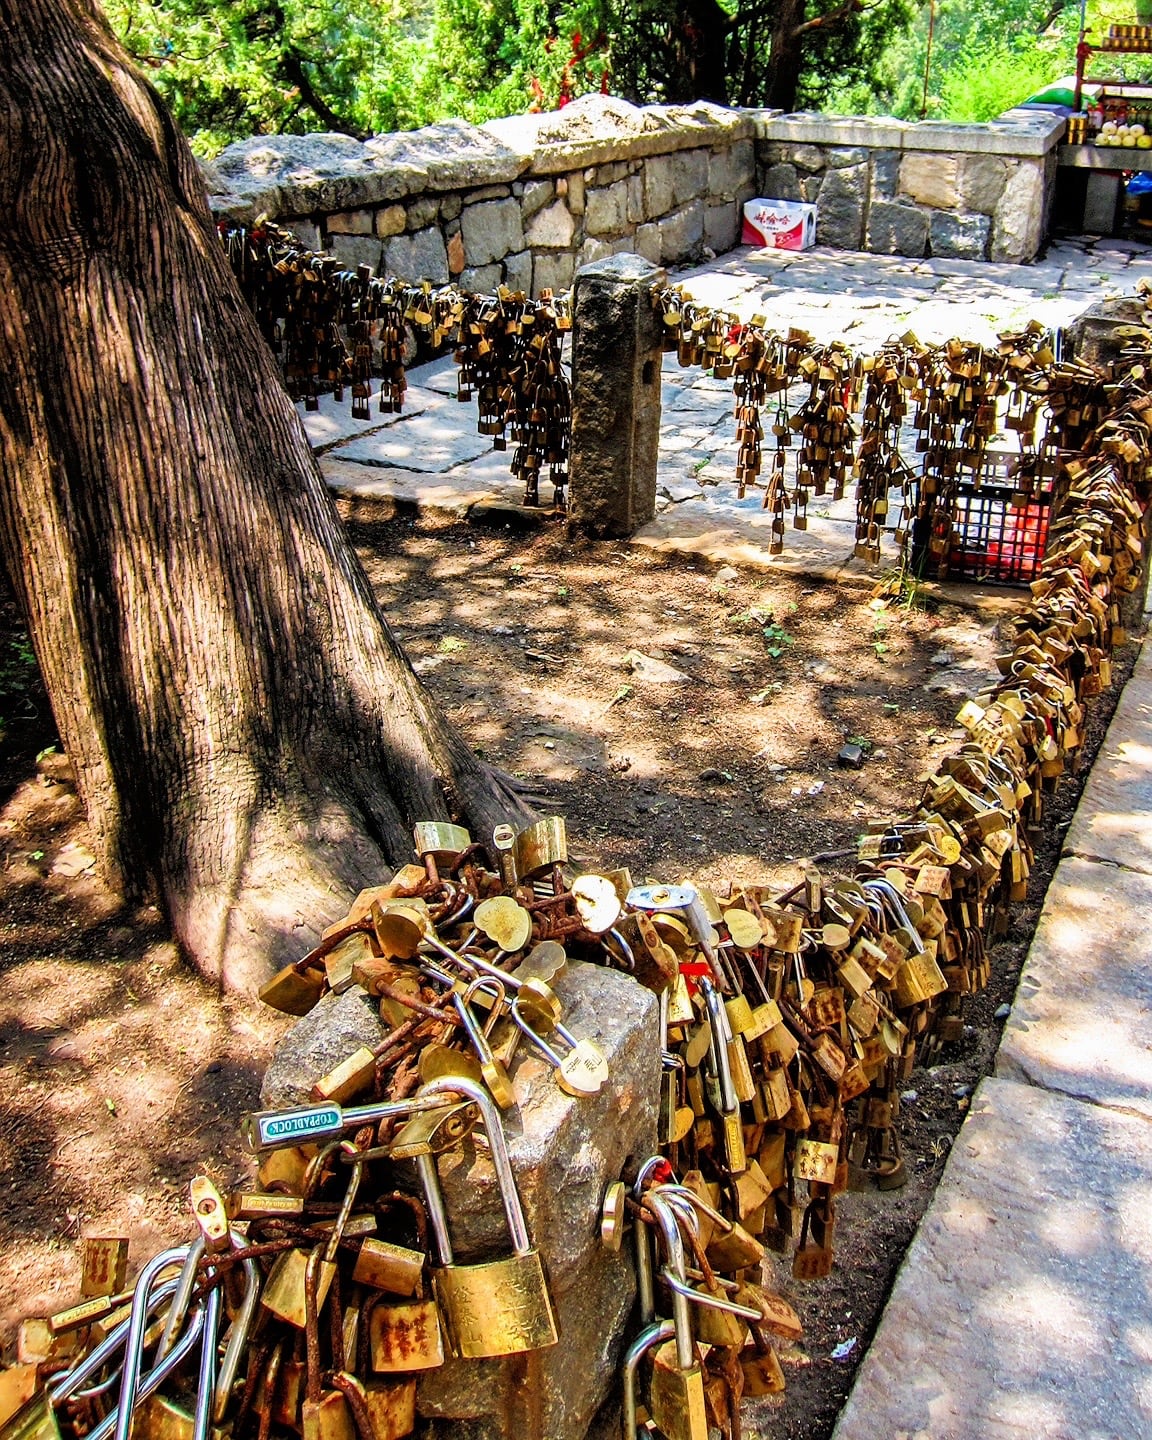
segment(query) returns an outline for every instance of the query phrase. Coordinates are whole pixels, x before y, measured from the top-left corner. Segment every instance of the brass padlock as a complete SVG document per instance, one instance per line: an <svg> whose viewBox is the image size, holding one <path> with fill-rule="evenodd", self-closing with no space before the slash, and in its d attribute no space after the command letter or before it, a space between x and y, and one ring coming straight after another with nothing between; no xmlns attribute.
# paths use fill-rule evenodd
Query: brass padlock
<svg viewBox="0 0 1152 1440"><path fill-rule="evenodd" d="M451 1350L458 1358L483 1358L525 1352L551 1346L558 1336L551 1300L538 1253L532 1250L497 1109L485 1088L469 1081L443 1078L421 1088L420 1095L459 1094L473 1101L480 1110L500 1191L513 1250L511 1257L467 1266L456 1265L434 1158L430 1155L416 1157L434 1237L440 1265L433 1269L433 1283Z"/></svg>
<svg viewBox="0 0 1152 1440"><path fill-rule="evenodd" d="M556 866L565 864L568 859L566 824L561 816L549 816L522 830L516 836L514 850L515 871L520 880L528 880Z"/></svg>
<svg viewBox="0 0 1152 1440"><path fill-rule="evenodd" d="M307 1386L302 1411L302 1440L357 1440L353 1418L344 1394L338 1389L322 1390L319 1331L319 1311L324 1303L318 1298L324 1249L318 1245L307 1258L304 1282L306 1313L305 1325L307 1365Z"/></svg>

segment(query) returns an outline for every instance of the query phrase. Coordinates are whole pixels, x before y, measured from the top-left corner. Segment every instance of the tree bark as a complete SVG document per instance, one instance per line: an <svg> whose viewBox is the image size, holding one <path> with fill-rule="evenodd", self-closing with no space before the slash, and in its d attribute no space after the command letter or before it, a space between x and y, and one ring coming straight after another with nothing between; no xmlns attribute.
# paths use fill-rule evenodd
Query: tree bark
<svg viewBox="0 0 1152 1440"><path fill-rule="evenodd" d="M803 43L797 31L805 19L805 0L779 0L772 14L770 48L764 81L764 105L790 112L794 111L803 61Z"/></svg>
<svg viewBox="0 0 1152 1440"><path fill-rule="evenodd" d="M129 898L158 895L184 951L203 972L234 988L254 986L277 964L303 953L356 889L411 856L410 824L417 818L459 818L484 836L495 822L528 814L436 710L388 629L341 525L276 367L237 290L216 235L194 160L158 95L131 66L93 0L0 0L5 82L0 90L0 548L19 596L105 874Z"/></svg>

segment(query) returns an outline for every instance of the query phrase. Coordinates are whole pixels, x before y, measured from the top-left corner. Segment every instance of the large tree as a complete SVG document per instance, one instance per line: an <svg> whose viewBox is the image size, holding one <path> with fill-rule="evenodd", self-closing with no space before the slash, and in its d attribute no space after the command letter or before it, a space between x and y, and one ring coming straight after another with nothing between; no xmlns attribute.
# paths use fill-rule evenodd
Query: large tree
<svg viewBox="0 0 1152 1440"><path fill-rule="evenodd" d="M351 891L409 855L413 819L458 816L481 831L524 809L435 709L391 635L341 525L274 363L237 290L216 235L193 157L158 95L131 65L93 0L0 0L0 548L27 622L104 871L127 895L157 894L185 951L204 973L248 987L340 913Z"/></svg>

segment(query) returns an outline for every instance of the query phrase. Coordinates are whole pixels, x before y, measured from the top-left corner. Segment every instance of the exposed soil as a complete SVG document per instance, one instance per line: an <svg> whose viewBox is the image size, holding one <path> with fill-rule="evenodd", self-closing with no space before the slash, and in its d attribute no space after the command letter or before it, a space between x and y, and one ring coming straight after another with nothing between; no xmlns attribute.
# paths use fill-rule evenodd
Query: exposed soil
<svg viewBox="0 0 1152 1440"><path fill-rule="evenodd" d="M574 854L590 867L629 866L635 878L787 881L797 857L850 848L865 819L907 811L952 731L960 694L976 688L998 652L996 616L956 606L875 609L868 592L671 557L616 543L572 546L558 529L489 531L358 506L345 513L364 564L418 672L479 750L530 786L542 808L566 815ZM236 1122L256 1102L262 1068L289 1021L242 997L222 996L184 969L157 910L124 911L94 876L80 807L61 756L36 756L55 739L50 715L11 604L0 608L0 1026L0 1329L8 1340L19 1317L60 1307L77 1295L80 1233L130 1233L135 1263L187 1230L186 1182L204 1167L225 1186L250 1173ZM1053 801L1026 903L994 953L992 986L970 1003L964 1040L910 1078L902 1128L910 1181L903 1191L842 1196L834 1275L804 1287L780 1276L805 1318L806 1339L789 1359L787 1396L750 1407L746 1434L816 1440L828 1435L904 1250L940 1174L972 1088L990 1067L1001 1028L993 1013L1011 994L1080 783L1069 778ZM682 680L651 680L624 659L631 651L682 673ZM1086 752L1096 753L1116 691L1095 704ZM836 754L850 740L867 751L862 770L839 768ZM830 1358L836 1345L856 1340L844 1361Z"/></svg>

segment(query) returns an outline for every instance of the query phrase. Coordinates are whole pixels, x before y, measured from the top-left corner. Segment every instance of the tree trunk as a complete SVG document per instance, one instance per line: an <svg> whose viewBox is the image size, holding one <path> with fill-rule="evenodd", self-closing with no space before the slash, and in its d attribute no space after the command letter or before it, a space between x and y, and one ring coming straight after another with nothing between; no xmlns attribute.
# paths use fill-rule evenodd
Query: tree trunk
<svg viewBox="0 0 1152 1440"><path fill-rule="evenodd" d="M93 0L0 0L5 77L0 106L0 546L20 598L105 874L129 898L158 894L184 951L203 972L232 987L255 985L274 965L301 954L357 888L410 856L413 819L458 817L483 835L500 820L528 814L434 708L388 629L338 518L276 367L237 290L216 235L194 159L157 94L131 67Z"/></svg>
<svg viewBox="0 0 1152 1440"><path fill-rule="evenodd" d="M763 84L764 90L762 104L788 112L794 111L803 61L803 40L795 31L805 20L805 0L778 0L772 16L770 50Z"/></svg>

